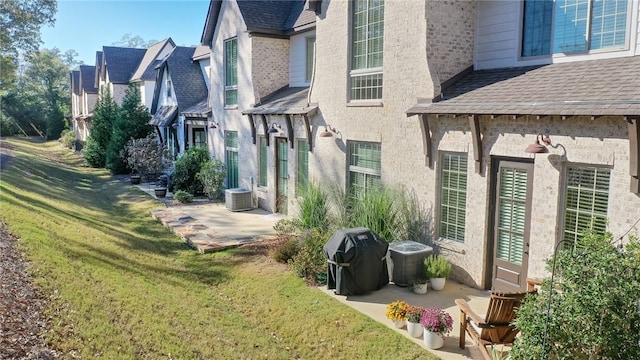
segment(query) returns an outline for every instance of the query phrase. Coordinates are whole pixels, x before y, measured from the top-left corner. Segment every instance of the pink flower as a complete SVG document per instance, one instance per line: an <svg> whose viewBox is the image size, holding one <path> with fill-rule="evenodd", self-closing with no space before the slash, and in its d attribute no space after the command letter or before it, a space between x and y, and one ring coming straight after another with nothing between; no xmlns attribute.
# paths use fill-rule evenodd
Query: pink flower
<svg viewBox="0 0 640 360"><path fill-rule="evenodd" d="M435 307L433 308L429 308L424 311L420 320L420 323L424 328L433 332L437 332L447 334L452 330L453 324L453 319L447 312L440 308Z"/></svg>

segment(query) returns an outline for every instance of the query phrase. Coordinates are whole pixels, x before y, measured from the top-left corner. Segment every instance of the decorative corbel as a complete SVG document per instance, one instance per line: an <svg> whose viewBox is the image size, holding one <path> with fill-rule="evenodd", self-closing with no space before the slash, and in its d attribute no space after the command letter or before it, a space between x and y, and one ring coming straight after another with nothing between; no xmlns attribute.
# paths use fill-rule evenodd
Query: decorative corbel
<svg viewBox="0 0 640 360"><path fill-rule="evenodd" d="M630 151L629 156L630 162L629 166L630 180L630 192L638 194L640 193L640 124L640 117L626 117L628 123L629 141Z"/></svg>
<svg viewBox="0 0 640 360"><path fill-rule="evenodd" d="M425 156L425 163L430 169L432 166L433 155L432 150L432 139L429 125L428 116L427 114L419 114L421 128L423 141L423 152Z"/></svg>
<svg viewBox="0 0 640 360"><path fill-rule="evenodd" d="M268 132L268 127L266 115L262 114L260 114L264 131L266 136L265 135L266 141L266 146L269 147L270 143L270 135Z"/></svg>
<svg viewBox="0 0 640 360"><path fill-rule="evenodd" d="M312 139L313 141L309 118L307 114L302 114L307 138L307 142L309 146L309 152L313 152L313 146Z"/></svg>
<svg viewBox="0 0 640 360"><path fill-rule="evenodd" d="M292 122L292 115L288 114L285 117L287 129L288 140L290 144L290 148L293 149L294 147L294 130Z"/></svg>
<svg viewBox="0 0 640 360"><path fill-rule="evenodd" d="M256 144L256 140L257 134L256 128L252 114L248 114L248 118L250 123L252 140L254 145Z"/></svg>
<svg viewBox="0 0 640 360"><path fill-rule="evenodd" d="M482 173L482 143L481 134L478 115L469 115L469 123L471 130L472 140L474 152L475 167L475 171L478 175Z"/></svg>

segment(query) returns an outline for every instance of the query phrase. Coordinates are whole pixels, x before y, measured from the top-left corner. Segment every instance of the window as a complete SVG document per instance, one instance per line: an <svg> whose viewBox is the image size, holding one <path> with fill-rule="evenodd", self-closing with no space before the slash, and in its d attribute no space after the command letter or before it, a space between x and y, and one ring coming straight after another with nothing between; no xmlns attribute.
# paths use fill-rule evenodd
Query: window
<svg viewBox="0 0 640 360"><path fill-rule="evenodd" d="M171 80L167 80L166 83L166 90L167 98L171 98L172 94L172 85Z"/></svg>
<svg viewBox="0 0 640 360"><path fill-rule="evenodd" d="M267 187L267 149L266 140L265 136L258 136L259 162L259 179L258 186L263 187Z"/></svg>
<svg viewBox="0 0 640 360"><path fill-rule="evenodd" d="M588 167L580 166L569 166L567 169L566 190L563 239L572 242L578 239L585 230L592 229L597 233L602 234L606 231L608 202L608 197L610 178L610 170L605 168Z"/></svg>
<svg viewBox="0 0 640 360"><path fill-rule="evenodd" d="M297 191L299 191L306 188L308 184L309 179L308 156L309 146L306 140L299 139L297 142L297 164L296 183L296 187Z"/></svg>
<svg viewBox="0 0 640 360"><path fill-rule="evenodd" d="M227 171L227 188L238 188L238 176L239 172L238 167L238 136L237 131L225 131L225 163Z"/></svg>
<svg viewBox="0 0 640 360"><path fill-rule="evenodd" d="M382 99L383 79L383 47L384 25L384 0L354 0L352 6L351 50L350 87L350 100L359 100Z"/></svg>
<svg viewBox="0 0 640 360"><path fill-rule="evenodd" d="M467 154L447 153L443 153L441 157L440 174L440 203L439 226L439 237L464 243L466 203L467 173Z"/></svg>
<svg viewBox="0 0 640 360"><path fill-rule="evenodd" d="M193 136L193 146L196 147L206 147L206 134L204 128L193 128L192 134Z"/></svg>
<svg viewBox="0 0 640 360"><path fill-rule="evenodd" d="M306 38L306 65L305 80L306 82L310 82L312 77L313 69L314 53L315 37L310 37Z"/></svg>
<svg viewBox="0 0 640 360"><path fill-rule="evenodd" d="M224 46L225 86L224 92L225 100L225 106L237 105L238 101L237 95L237 87L238 83L237 70L238 57L237 52L237 40L236 38L225 41Z"/></svg>
<svg viewBox="0 0 640 360"><path fill-rule="evenodd" d="M349 190L353 196L360 196L365 194L367 190L381 185L381 145L378 143L373 143L348 141L349 185Z"/></svg>
<svg viewBox="0 0 640 360"><path fill-rule="evenodd" d="M525 2L524 7L522 50L522 56L549 55L553 50L553 53L571 53L610 48L621 48L625 47L628 4L628 0L530 0ZM553 39L553 48L550 46Z"/></svg>

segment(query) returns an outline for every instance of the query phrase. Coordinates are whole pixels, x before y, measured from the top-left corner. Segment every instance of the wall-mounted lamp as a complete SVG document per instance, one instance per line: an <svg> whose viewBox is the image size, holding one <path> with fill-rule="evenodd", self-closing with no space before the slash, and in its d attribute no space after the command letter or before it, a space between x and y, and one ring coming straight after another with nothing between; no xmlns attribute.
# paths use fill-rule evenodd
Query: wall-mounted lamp
<svg viewBox="0 0 640 360"><path fill-rule="evenodd" d="M530 144L525 150L525 152L530 153L547 153L548 151L547 145L551 145L551 141L549 137L541 134L542 133L537 133L535 143ZM544 145L540 143L541 140L544 144Z"/></svg>
<svg viewBox="0 0 640 360"><path fill-rule="evenodd" d="M319 137L333 137L334 134L338 134L338 132L334 127L333 129L330 125L324 127L325 129L324 131L320 132Z"/></svg>
<svg viewBox="0 0 640 360"><path fill-rule="evenodd" d="M281 130L281 126L275 123L272 123L271 127L268 129L267 133L270 134L279 133Z"/></svg>
<svg viewBox="0 0 640 360"><path fill-rule="evenodd" d="M213 121L209 121L208 124L208 128L213 129L214 129L218 128L219 124L218 122Z"/></svg>

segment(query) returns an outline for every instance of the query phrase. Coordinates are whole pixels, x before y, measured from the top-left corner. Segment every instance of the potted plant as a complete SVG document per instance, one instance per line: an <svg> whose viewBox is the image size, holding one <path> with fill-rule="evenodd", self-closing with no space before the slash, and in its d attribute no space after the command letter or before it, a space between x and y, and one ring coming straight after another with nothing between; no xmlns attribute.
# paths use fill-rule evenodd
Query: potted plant
<svg viewBox="0 0 640 360"><path fill-rule="evenodd" d="M412 337L419 338L423 333L423 328L420 322L423 314L426 309L420 306L410 306L407 310L406 314L407 326L407 330Z"/></svg>
<svg viewBox="0 0 640 360"><path fill-rule="evenodd" d="M448 260L444 256L440 255L431 255L425 259L424 263L426 275L430 278L431 285L434 290L442 290L444 287L446 282L446 278L450 275L452 267Z"/></svg>
<svg viewBox="0 0 640 360"><path fill-rule="evenodd" d="M429 282L428 278L422 277L418 277L412 281L412 283L411 287L413 292L417 294L421 294L423 295L427 293L427 285Z"/></svg>
<svg viewBox="0 0 640 360"><path fill-rule="evenodd" d="M420 322L424 329L424 336L423 341L426 346L432 349L436 349L441 348L444 344L444 337L453 329L453 318L443 309L436 307L424 309Z"/></svg>
<svg viewBox="0 0 640 360"><path fill-rule="evenodd" d="M404 301L397 300L387 305L386 316L388 319L392 320L394 324L397 328L401 328L405 326L406 320L406 314L408 307L409 309L409 304Z"/></svg>

